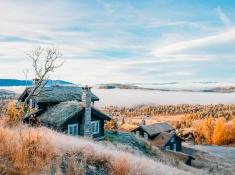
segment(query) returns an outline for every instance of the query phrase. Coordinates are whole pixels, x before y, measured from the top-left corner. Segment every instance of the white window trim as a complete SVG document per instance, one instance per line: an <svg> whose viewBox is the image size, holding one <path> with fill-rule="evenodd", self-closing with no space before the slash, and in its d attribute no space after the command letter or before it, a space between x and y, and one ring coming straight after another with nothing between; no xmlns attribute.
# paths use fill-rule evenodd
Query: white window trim
<svg viewBox="0 0 235 175"><path fill-rule="evenodd" d="M170 146L166 146L165 149L166 150L170 150Z"/></svg>
<svg viewBox="0 0 235 175"><path fill-rule="evenodd" d="M144 133L144 138L147 139L148 139L148 135L145 131Z"/></svg>
<svg viewBox="0 0 235 175"><path fill-rule="evenodd" d="M68 135L71 136L77 136L78 134L78 128L79 130L78 124L68 124ZM74 133L74 129L73 131L74 127L77 127L77 133ZM71 135L70 133L70 129L72 128L73 133Z"/></svg>
<svg viewBox="0 0 235 175"><path fill-rule="evenodd" d="M173 151L176 151L177 147L176 143L174 143L173 146Z"/></svg>
<svg viewBox="0 0 235 175"><path fill-rule="evenodd" d="M100 132L100 121L98 120L96 121L91 121L91 126L92 128L91 127L92 134L99 134ZM92 125L95 124L95 128L97 128L96 124L97 126L98 124L98 130L96 131L92 131L93 127Z"/></svg>
<svg viewBox="0 0 235 175"><path fill-rule="evenodd" d="M139 137L140 135L140 131L136 131L136 136Z"/></svg>
<svg viewBox="0 0 235 175"><path fill-rule="evenodd" d="M33 107L33 100L31 98L29 101L29 105L32 109Z"/></svg>

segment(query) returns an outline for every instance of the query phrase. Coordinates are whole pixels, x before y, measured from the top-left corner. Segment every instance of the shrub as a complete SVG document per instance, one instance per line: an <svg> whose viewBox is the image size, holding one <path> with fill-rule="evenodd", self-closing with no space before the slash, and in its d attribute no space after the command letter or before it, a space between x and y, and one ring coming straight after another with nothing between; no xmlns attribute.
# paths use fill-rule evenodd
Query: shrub
<svg viewBox="0 0 235 175"><path fill-rule="evenodd" d="M17 106L16 102L14 101L10 101L7 106L4 114L3 120L4 124L10 127L12 127L18 125L20 123L21 123L24 110L23 106L21 105Z"/></svg>
<svg viewBox="0 0 235 175"><path fill-rule="evenodd" d="M111 119L111 120L106 122L104 126L105 129L116 130L118 128L117 121L115 119Z"/></svg>

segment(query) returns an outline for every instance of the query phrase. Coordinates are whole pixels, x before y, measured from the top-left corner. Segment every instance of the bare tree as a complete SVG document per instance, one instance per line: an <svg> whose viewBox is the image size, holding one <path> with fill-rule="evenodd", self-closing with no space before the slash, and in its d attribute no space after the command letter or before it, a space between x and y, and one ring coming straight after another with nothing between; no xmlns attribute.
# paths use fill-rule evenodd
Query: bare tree
<svg viewBox="0 0 235 175"><path fill-rule="evenodd" d="M49 73L54 72L54 70L62 66L63 64L63 62L58 60L62 57L62 56L61 52L57 49L53 47L51 49L50 47L48 48L37 47L29 53L27 54L28 58L30 58L32 62L32 66L35 72L35 80L37 80L34 85L26 99L25 98L24 104L25 110L27 107L27 102L32 96L36 96L40 93L40 89L45 86L49 78Z"/></svg>
<svg viewBox="0 0 235 175"><path fill-rule="evenodd" d="M25 69L24 71L23 69L23 73L25 77L25 85L27 88L28 82L28 77L29 69Z"/></svg>

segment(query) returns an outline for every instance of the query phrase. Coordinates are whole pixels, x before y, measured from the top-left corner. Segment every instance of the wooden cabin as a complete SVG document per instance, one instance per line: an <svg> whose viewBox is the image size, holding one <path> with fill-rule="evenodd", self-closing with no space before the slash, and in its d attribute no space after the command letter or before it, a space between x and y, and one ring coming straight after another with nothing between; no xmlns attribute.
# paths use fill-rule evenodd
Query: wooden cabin
<svg viewBox="0 0 235 175"><path fill-rule="evenodd" d="M134 132L138 137L142 137L146 139L156 146L163 150L181 151L182 150L181 145L181 138L177 136L176 132L175 134L175 129L168 124L164 122L160 122L162 123L156 123L149 125L142 125L131 131Z"/></svg>
<svg viewBox="0 0 235 175"><path fill-rule="evenodd" d="M100 99L92 93L89 87L79 88L81 87L67 86L54 86L52 87L43 87L38 94L39 95L34 96L27 102L30 107L35 109L35 111L27 114L24 118L24 122L29 124L33 124L38 122L42 125L69 135L76 136L84 136L96 138L104 135L104 124L106 120L110 120L111 118L102 112L97 109L93 106L94 102ZM33 88L26 88L24 92L21 95L18 100L24 102L27 97L32 89Z"/></svg>

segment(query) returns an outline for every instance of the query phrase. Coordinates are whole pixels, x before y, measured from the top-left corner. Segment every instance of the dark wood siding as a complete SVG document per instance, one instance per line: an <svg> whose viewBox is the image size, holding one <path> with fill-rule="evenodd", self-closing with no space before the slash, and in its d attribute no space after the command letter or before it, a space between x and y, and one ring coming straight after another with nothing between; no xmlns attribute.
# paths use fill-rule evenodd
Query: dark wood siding
<svg viewBox="0 0 235 175"><path fill-rule="evenodd" d="M81 112L77 114L72 117L63 124L60 129L61 129L62 132L67 134L68 132L68 125L71 124L77 124L78 122L79 126L79 129L78 134L81 135L82 131L81 132L82 122L82 112Z"/></svg>
<svg viewBox="0 0 235 175"><path fill-rule="evenodd" d="M83 135L83 125L82 120L83 122L82 118L84 117L83 112L85 111L82 111L76 115L73 117L72 117L63 124L60 129L61 131L62 132L67 134L68 126L69 124L73 124L78 123L79 125L79 135ZM96 134L93 135L94 138L100 137L104 135L104 120L97 116L93 114L91 116L91 121L98 121L96 120L100 121L100 127L99 129L100 133Z"/></svg>
<svg viewBox="0 0 235 175"><path fill-rule="evenodd" d="M176 151L181 151L181 139L176 135L174 135L167 143L164 147L164 149L168 146L170 146L170 150L174 150L174 144L176 144ZM174 142L171 141L172 138L174 138Z"/></svg>

